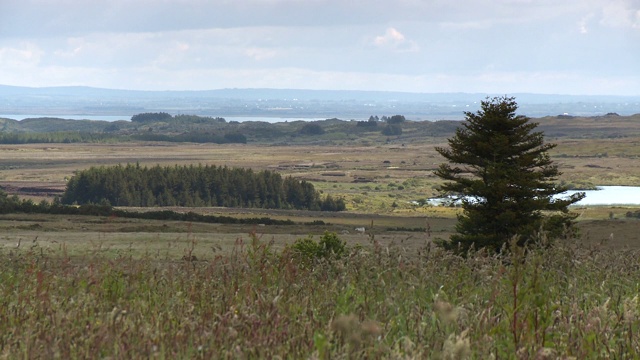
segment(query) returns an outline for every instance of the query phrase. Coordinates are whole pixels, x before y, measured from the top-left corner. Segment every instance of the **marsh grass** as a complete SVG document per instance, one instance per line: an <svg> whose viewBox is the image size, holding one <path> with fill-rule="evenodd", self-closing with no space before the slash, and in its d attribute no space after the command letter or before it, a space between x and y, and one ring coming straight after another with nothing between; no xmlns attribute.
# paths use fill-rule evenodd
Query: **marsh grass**
<svg viewBox="0 0 640 360"><path fill-rule="evenodd" d="M371 235L369 245L356 247L340 259L317 259L311 266L299 264L291 251L273 249L273 242L253 233L237 240L231 252L221 253L215 245L206 257L189 257L197 241L185 245L183 260L175 260L160 253L135 256L123 249L114 259L96 251L81 257L69 257L64 241L55 249L44 249L35 241L12 248L3 247L0 253L0 358L405 358L636 358L640 355L640 306L638 297L640 272L637 251L579 247L575 242L503 257L473 251L464 259L431 247L410 251L397 246L384 247Z"/></svg>

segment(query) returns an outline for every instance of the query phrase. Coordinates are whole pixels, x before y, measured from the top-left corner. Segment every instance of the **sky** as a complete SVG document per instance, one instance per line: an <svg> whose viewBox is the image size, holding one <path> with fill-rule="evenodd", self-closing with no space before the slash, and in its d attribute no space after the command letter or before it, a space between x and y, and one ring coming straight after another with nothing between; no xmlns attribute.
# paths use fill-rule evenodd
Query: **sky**
<svg viewBox="0 0 640 360"><path fill-rule="evenodd" d="M140 90L203 90L229 88L258 88L402 91L408 92L529 93L586 95L640 95L640 0L108 0L0 0L0 84L37 87L56 86L80 86Z"/></svg>

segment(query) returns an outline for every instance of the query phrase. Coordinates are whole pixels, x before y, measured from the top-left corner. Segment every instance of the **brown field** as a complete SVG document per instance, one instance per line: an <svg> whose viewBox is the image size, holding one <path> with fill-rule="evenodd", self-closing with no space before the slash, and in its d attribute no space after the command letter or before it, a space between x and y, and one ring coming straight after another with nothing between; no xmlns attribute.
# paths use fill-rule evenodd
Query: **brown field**
<svg viewBox="0 0 640 360"><path fill-rule="evenodd" d="M156 165L193 164L246 167L277 170L282 173L321 182L340 184L353 184L355 178L381 185L413 178L419 178L432 185L438 182L431 172L444 160L435 151L434 146L446 146L446 139L430 138L419 144L364 146L297 146L186 144L131 143L121 144L54 144L0 145L0 185L7 186L63 190L66 181L75 171L93 166L138 163L149 166ZM564 172L560 180L571 181L593 181L599 185L640 185L640 137L618 139L570 139L552 140L559 145L550 154Z"/></svg>
<svg viewBox="0 0 640 360"><path fill-rule="evenodd" d="M436 195L434 188L439 182L431 173L443 159L434 151L434 146L446 146L446 139L430 138L419 144L333 147L322 146L215 145L138 143L110 144L0 145L0 184L8 193L38 200L59 195L74 171L94 166L136 163L149 166L183 164L221 165L276 170L284 174L311 180L321 192L345 197L348 201L348 213L334 213L225 209L214 208L196 209L200 212L250 217L269 217L293 220L300 223L321 220L328 225L261 226L219 225L123 219L104 219L85 217L50 217L42 215L5 215L0 218L0 243L4 246L27 246L34 241L50 247L65 245L71 251L103 250L143 252L177 250L179 254L190 249L201 256L211 253L211 246L230 247L253 231L283 246L309 234L318 235L325 231L334 231L350 243L366 243L372 236L383 243L397 243L414 250L435 238L446 238L454 229L456 209L429 207L421 208L411 205L409 201ZM608 139L566 139L554 140L559 146L550 153L564 173L559 180L578 185L640 185L640 138ZM628 208L614 207L576 208L581 232L581 241L617 247L640 247L640 222L624 218ZM430 233L410 231L390 231L389 227L401 230L430 227ZM355 227L366 227L369 235L354 232Z"/></svg>

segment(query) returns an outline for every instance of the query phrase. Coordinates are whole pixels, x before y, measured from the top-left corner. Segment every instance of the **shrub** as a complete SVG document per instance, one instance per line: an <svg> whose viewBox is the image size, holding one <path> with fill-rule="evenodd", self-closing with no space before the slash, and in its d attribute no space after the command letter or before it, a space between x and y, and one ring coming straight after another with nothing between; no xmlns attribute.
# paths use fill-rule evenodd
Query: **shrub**
<svg viewBox="0 0 640 360"><path fill-rule="evenodd" d="M338 237L336 233L326 231L321 237L319 242L314 241L312 236L310 235L305 238L298 239L292 246L293 251L299 256L304 263L309 263L319 259L324 259L339 258L345 254L346 250L346 243Z"/></svg>
<svg viewBox="0 0 640 360"><path fill-rule="evenodd" d="M325 133L325 131L322 127L321 125L311 122L313 123L308 123L303 126L299 131L300 134L305 135L321 135Z"/></svg>

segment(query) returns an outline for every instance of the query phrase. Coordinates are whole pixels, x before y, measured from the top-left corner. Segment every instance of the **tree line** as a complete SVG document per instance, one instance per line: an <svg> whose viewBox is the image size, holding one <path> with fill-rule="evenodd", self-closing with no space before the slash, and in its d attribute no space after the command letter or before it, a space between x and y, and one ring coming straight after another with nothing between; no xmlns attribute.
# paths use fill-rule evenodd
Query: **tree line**
<svg viewBox="0 0 640 360"><path fill-rule="evenodd" d="M142 113L134 115L130 118L132 123L146 123L159 122L182 123L226 123L226 119L219 117L215 117L191 115L184 115L182 114L173 116L168 113L164 112L157 112L153 113Z"/></svg>
<svg viewBox="0 0 640 360"><path fill-rule="evenodd" d="M134 140L147 141L170 142L181 142L204 143L226 144L229 143L247 143L247 139L246 136L240 133L226 133L222 135L210 132L189 132L187 133L172 135L165 134L145 133L131 136Z"/></svg>
<svg viewBox="0 0 640 360"><path fill-rule="evenodd" d="M163 142L181 142L204 143L226 144L231 143L247 143L247 137L241 133L235 132L220 134L212 132L187 132L180 134L171 135L167 134L145 133L126 135L122 135L106 133L98 133L66 131L64 132L36 133L4 133L0 132L0 144L36 144L41 143L45 144L50 143L93 143L120 142L134 140L140 141Z"/></svg>
<svg viewBox="0 0 640 360"><path fill-rule="evenodd" d="M184 221L210 223L235 224L253 224L276 225L294 225L295 223L289 219L285 220L274 219L266 217L255 218L238 218L227 216L205 215L196 213L191 211L184 213L167 210L138 212L116 209L107 204L85 204L78 206L63 205L57 197L51 202L44 200L37 203L30 199L20 199L15 195L9 196L0 188L0 214L11 214L16 213L39 214L70 215L96 216L130 218L138 219ZM310 224L315 224L324 225L325 223L319 219Z"/></svg>
<svg viewBox="0 0 640 360"><path fill-rule="evenodd" d="M402 134L402 128L401 124L405 122L406 118L402 115L394 115L390 117L384 116L380 117L371 115L367 121L358 121L356 124L357 127L368 128L372 129L377 128L379 122L386 123L386 126L383 127L381 131L382 134L388 136L398 136Z"/></svg>
<svg viewBox="0 0 640 360"><path fill-rule="evenodd" d="M183 166L165 166L143 167L138 164L127 164L108 167L93 167L79 172L70 179L61 200L62 204L107 204L117 206L183 206L190 207L211 206L286 209L298 209L332 211L341 211L346 209L344 200L327 195L323 199L311 183L289 177L284 178L278 173L266 170L256 172L251 169L195 165Z"/></svg>
<svg viewBox="0 0 640 360"><path fill-rule="evenodd" d="M65 131L60 132L38 133L15 132L17 133L12 133L0 132L0 144L21 144L44 143L68 143L91 142L105 142L109 140L122 140L122 137L108 134L87 132Z"/></svg>

